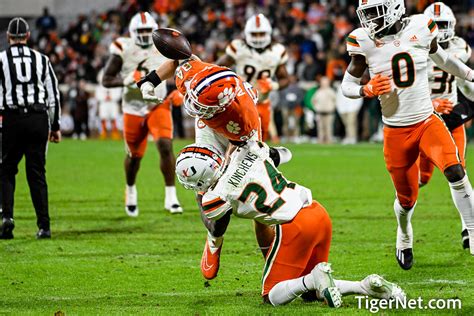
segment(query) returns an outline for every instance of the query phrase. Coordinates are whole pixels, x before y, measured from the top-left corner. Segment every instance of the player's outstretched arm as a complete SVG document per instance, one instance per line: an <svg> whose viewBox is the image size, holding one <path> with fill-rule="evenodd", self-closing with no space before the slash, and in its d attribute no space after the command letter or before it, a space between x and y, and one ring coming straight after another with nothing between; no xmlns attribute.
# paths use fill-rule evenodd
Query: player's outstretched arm
<svg viewBox="0 0 474 316"><path fill-rule="evenodd" d="M107 88L120 87L124 86L123 78L119 75L123 64L123 60L120 56L112 54L109 58L104 69L104 74L102 80L102 85Z"/></svg>
<svg viewBox="0 0 474 316"><path fill-rule="evenodd" d="M434 39L431 44L430 55L431 58L436 64L439 67L443 70L455 76L466 80L471 82L474 81L474 71L457 58L447 53L443 48L439 46L436 39Z"/></svg>

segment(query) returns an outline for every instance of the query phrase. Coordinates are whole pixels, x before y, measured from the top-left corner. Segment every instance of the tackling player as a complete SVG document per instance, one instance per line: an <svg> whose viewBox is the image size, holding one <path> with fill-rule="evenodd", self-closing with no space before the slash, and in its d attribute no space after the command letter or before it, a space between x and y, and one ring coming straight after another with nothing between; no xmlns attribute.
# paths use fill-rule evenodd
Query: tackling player
<svg viewBox="0 0 474 316"><path fill-rule="evenodd" d="M229 67L235 66L236 73L257 88L259 93L257 107L261 121L262 133L262 137L264 141L269 140L270 133L269 133L272 120L272 111L270 101L268 97L270 92L288 87L289 82L289 78L286 67L286 63L288 59L288 55L284 46L279 43L272 43L272 27L268 19L262 14L258 14L249 18L246 23L244 31L245 40L237 39L233 40L227 47L224 55L217 60L216 64ZM276 76L277 82L271 79Z"/></svg>
<svg viewBox="0 0 474 316"><path fill-rule="evenodd" d="M133 217L138 216L137 191L135 183L141 160L146 149L148 134L152 135L160 155L160 166L165 182L165 208L172 213L183 213L176 194L174 172L174 157L172 147L172 127L171 110L168 104L161 104L166 94L166 84L157 87L156 92L161 98L152 103L147 103L142 97L140 90L136 84L142 75L164 63L167 59L158 52L153 46L151 33L159 27L148 12L139 12L132 18L129 27L131 38L121 37L111 44L110 51L111 55L105 67L102 83L106 87L124 87L122 102L124 117L124 136L127 149L127 154L125 160L126 185L125 196L125 209L127 214Z"/></svg>
<svg viewBox="0 0 474 316"><path fill-rule="evenodd" d="M162 81L175 76L176 87L184 96L184 108L192 116L196 117L195 136L197 143L212 145L217 148L222 155L227 151L248 141L260 139L260 122L256 108L256 92L249 83L245 82L230 69L203 62L193 55L188 59L181 62L175 61L169 61L150 73L138 83L145 99L152 100L156 99L154 88L159 85ZM207 279L216 278L219 267L220 253L223 241L222 237L228 223L222 223L221 227L208 235L201 262L201 269L203 276ZM274 236L273 228L255 222L255 230L259 246L265 256ZM287 149L282 148L271 148L271 155L277 165L289 161L292 155ZM201 203L199 197L196 202Z"/></svg>
<svg viewBox="0 0 474 316"><path fill-rule="evenodd" d="M459 116L458 111L453 112L455 104L458 105L456 110L466 106L458 103L457 91L458 87L465 92L467 97L474 101L474 87L472 83L456 77L438 68L430 58L428 62L430 88L432 101L436 112L442 114L457 146L462 165L466 167L465 161L466 143L467 142L465 128L463 124L452 128L448 124ZM448 6L441 2L436 2L427 7L424 14L431 18L437 24L439 31L437 39L440 46L450 54L458 58L464 63L468 61L471 55L471 48L462 38L455 36L455 29L456 19L452 11ZM426 185L431 178L434 170L434 166L428 158L420 154L420 187ZM462 241L464 250L469 248L469 236L464 222L461 216L462 224Z"/></svg>
<svg viewBox="0 0 474 316"><path fill-rule="evenodd" d="M398 223L396 250L396 257L399 264L403 269L411 269L413 262L413 234L411 220L418 196L418 185L419 169L416 162L421 152L442 171L448 180L453 201L465 222L469 235L474 237L474 196L471 185L459 158L457 148L442 119L433 112L428 79L428 58L433 59L437 66L451 74L469 81L473 80L473 71L459 60L446 53L437 43L438 28L433 20L422 14L415 15L408 17L404 16L405 5L403 0L360 0L357 13L363 27L354 30L347 38L347 50L352 58L343 80L342 87L343 93L349 98L380 97L384 126L384 158L396 190L394 209ZM368 67L371 79L365 86L360 85L361 77ZM474 238L470 239L470 252L474 256Z"/></svg>
<svg viewBox="0 0 474 316"><path fill-rule="evenodd" d="M312 194L310 190L296 183L288 181L276 168L269 154L269 148L265 143L252 141L236 150L229 158L230 162L226 165L224 159L214 147L195 144L189 145L183 149L177 159L176 172L179 182L186 188L203 193L201 214L209 220L208 229L212 230L217 221L229 221L231 214L244 218L252 219L266 225L275 225L275 238L267 256L263 271L262 286L262 295L265 301L275 306L289 303L302 294L315 290L317 299L324 300L332 307L338 307L342 304L341 295L356 294L368 295L383 299L402 298L406 295L398 286L385 280L377 275L371 275L359 282L333 280L330 266L327 262L328 258L332 233L332 226L330 218L324 207L312 199Z"/></svg>

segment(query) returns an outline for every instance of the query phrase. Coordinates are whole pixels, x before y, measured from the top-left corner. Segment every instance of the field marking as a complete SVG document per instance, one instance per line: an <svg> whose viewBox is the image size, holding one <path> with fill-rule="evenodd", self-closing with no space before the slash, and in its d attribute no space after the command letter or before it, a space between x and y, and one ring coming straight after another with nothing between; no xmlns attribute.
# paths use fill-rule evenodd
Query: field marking
<svg viewBox="0 0 474 316"><path fill-rule="evenodd" d="M429 280L414 282L406 282L406 284L412 284L410 285L421 284L450 284L467 285L467 281L463 280L450 280L438 279L440 280L432 279L427 279Z"/></svg>

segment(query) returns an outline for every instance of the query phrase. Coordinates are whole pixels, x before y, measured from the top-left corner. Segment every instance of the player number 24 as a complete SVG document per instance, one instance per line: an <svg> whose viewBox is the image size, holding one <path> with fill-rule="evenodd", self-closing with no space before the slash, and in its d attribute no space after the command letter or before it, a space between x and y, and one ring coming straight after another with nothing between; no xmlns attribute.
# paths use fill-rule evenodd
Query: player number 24
<svg viewBox="0 0 474 316"><path fill-rule="evenodd" d="M247 185L238 199L240 202L245 203L252 193L257 194L257 199L255 202L255 208L260 212L268 214L271 214L282 206L286 202L280 197L271 205L266 205L265 202L268 195L264 187L257 183L249 183ZM287 182L287 181L278 170L274 168L272 164L265 160L265 167L268 175L271 181L272 187L276 193L281 194L285 188L295 189L295 183Z"/></svg>

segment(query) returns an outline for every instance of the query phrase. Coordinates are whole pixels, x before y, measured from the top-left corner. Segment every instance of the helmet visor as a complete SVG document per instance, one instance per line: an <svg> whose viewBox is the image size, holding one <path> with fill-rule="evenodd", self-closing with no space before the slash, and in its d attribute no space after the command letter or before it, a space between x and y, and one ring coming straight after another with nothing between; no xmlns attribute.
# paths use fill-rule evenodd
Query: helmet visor
<svg viewBox="0 0 474 316"><path fill-rule="evenodd" d="M382 30L386 28L385 18L386 14L386 6L382 4L378 4L371 6L366 6L362 8L357 8L357 13L362 26L363 27L369 30L369 34L373 37Z"/></svg>
<svg viewBox="0 0 474 316"><path fill-rule="evenodd" d="M189 91L184 98L184 106L186 111L190 116L195 117L201 118L208 119L212 118L215 114L223 109L223 107L218 105L206 105L199 102L197 98L193 93L193 91Z"/></svg>

